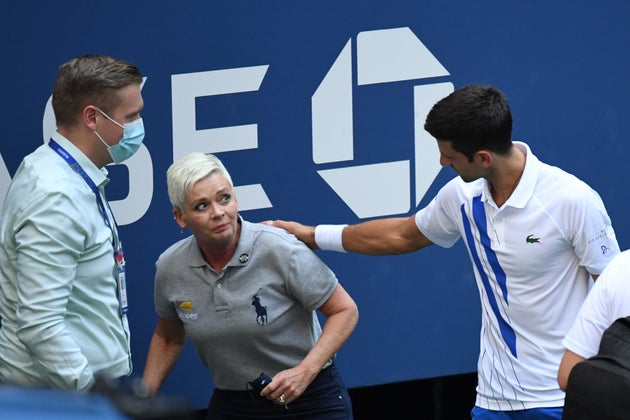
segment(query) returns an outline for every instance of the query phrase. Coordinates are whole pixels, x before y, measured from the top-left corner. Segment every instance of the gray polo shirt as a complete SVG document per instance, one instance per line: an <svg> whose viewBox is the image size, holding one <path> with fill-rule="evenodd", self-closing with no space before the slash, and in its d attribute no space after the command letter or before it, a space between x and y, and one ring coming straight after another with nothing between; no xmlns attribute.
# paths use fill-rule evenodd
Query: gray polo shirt
<svg viewBox="0 0 630 420"><path fill-rule="evenodd" d="M242 226L240 239L234 255L219 276L205 261L194 237L190 236L172 245L158 258L155 285L155 303L158 316L170 320L180 319L201 360L211 370L216 388L227 390L245 390L247 383L263 372L271 376L282 370L293 367L300 363L320 337L322 330L315 311L329 298L338 283L336 276L310 249L292 235L281 229L241 220Z"/></svg>

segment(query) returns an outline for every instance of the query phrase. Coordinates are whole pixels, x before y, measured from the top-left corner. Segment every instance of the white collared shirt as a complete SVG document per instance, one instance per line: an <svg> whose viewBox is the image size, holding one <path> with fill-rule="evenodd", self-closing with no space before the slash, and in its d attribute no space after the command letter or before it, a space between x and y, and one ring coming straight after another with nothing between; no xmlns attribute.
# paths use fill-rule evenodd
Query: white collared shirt
<svg viewBox="0 0 630 420"><path fill-rule="evenodd" d="M466 184L459 176L446 184L428 206L417 213L416 223L420 231L433 242L444 247L451 246L462 236L469 252L481 298L482 318L478 367L479 382L476 404L482 408L507 411L541 407L563 406L564 394L557 385L557 370L564 350L562 342L588 292L590 279L589 273L600 274L608 262L620 252L608 214L598 194L582 181L558 168L540 162L525 143L514 142L526 155L526 165L519 184L508 200L499 208L494 202L485 178Z"/></svg>
<svg viewBox="0 0 630 420"><path fill-rule="evenodd" d="M584 358L588 358L597 354L604 331L618 318L630 316L630 251L626 250L617 256L609 263L595 283L581 308L573 325L564 340L563 345L568 349Z"/></svg>

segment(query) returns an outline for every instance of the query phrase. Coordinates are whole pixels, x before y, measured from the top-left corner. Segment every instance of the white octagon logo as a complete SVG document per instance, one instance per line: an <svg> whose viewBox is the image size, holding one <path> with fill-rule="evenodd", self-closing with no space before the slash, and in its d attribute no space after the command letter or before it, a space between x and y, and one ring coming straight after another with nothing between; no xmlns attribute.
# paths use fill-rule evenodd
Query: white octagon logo
<svg viewBox="0 0 630 420"><path fill-rule="evenodd" d="M350 38L312 97L312 132L313 160L317 165L353 160L353 85L352 40ZM357 36L357 86L428 78L451 75L445 69L408 27L361 32ZM333 169L319 170L319 174L359 218L366 218L405 213L410 210L410 185L411 173L409 160L354 166L346 166ZM415 205L417 206L441 169L437 144L424 129L424 121L433 104L454 91L453 83L436 83L414 86ZM389 200L374 200L374 191L389 191Z"/></svg>

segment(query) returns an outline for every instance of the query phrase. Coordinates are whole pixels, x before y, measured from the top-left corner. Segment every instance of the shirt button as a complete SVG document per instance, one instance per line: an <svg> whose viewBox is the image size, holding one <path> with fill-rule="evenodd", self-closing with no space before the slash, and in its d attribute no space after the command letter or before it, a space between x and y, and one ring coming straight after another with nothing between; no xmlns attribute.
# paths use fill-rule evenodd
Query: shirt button
<svg viewBox="0 0 630 420"><path fill-rule="evenodd" d="M221 288L222 286L221 282L220 284L219 282L217 285L217 288Z"/></svg>

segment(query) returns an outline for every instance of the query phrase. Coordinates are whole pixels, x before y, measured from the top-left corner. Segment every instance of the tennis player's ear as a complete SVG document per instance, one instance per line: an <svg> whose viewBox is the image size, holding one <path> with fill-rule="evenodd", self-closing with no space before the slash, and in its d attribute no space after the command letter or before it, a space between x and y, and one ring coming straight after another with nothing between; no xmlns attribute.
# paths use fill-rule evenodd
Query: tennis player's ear
<svg viewBox="0 0 630 420"><path fill-rule="evenodd" d="M492 163L494 159L494 153L488 150L480 150L475 153L475 159L480 163L486 167L489 167Z"/></svg>

